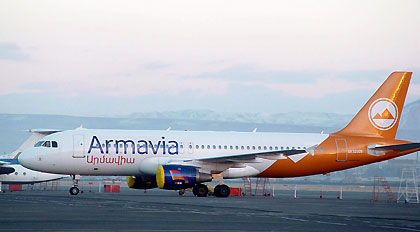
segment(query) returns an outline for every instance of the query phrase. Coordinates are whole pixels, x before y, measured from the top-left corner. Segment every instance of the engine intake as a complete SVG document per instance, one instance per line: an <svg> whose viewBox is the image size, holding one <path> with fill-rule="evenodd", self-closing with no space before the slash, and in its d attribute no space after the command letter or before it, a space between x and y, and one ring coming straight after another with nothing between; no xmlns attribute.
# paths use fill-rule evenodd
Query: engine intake
<svg viewBox="0 0 420 232"><path fill-rule="evenodd" d="M190 188L196 185L197 183L208 182L212 180L212 176L209 174L199 172L197 167L192 166L174 165L159 165L156 174L156 178L157 186L162 189L173 190L178 190L183 189Z"/></svg>
<svg viewBox="0 0 420 232"><path fill-rule="evenodd" d="M156 188L157 186L156 180L155 176L127 176L126 178L128 187L130 188L137 189L149 189Z"/></svg>

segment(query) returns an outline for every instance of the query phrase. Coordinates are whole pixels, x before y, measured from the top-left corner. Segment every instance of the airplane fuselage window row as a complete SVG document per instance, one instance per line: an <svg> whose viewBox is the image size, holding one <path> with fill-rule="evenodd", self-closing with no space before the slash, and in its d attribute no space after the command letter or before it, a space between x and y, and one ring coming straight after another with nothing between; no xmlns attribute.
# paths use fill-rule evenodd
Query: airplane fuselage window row
<svg viewBox="0 0 420 232"><path fill-rule="evenodd" d="M15 175L19 175L19 173L18 172L14 172ZM23 174L25 177L27 173L25 172L23 172ZM8 175L12 174L10 173L6 174Z"/></svg>
<svg viewBox="0 0 420 232"><path fill-rule="evenodd" d="M295 150L306 149L306 147L304 146L296 146L298 147L292 146L243 146L235 145L237 146L231 145L217 145L219 146L213 145L195 145L195 149L209 150L213 149L214 150L220 149L218 150L268 150L272 151L273 150L275 151L280 149L281 150ZM130 148L135 148L134 144L129 145L127 144L126 143L125 148L132 147ZM116 144L110 145L112 144L108 144L108 148L115 147L116 147ZM188 148L192 150L194 146L191 144L189 144ZM137 145L138 148L143 148L146 146L144 145ZM184 147L185 146L181 143L179 148L183 149ZM166 148L170 148L174 147L173 145L169 146L170 145L166 145ZM119 148L123 148L123 144L119 144ZM153 148L158 148L158 147L155 143ZM106 145L102 143L102 147L106 147ZM162 144L158 146L161 148L163 148Z"/></svg>
<svg viewBox="0 0 420 232"><path fill-rule="evenodd" d="M268 150L272 151L281 150L285 150L306 149L305 145L301 147L299 146L296 147L292 146L258 146L252 145L254 146L246 145L248 146L240 145L195 145L195 149L208 150L212 150L210 149L217 150L262 150L266 151ZM55 141L40 141L33 146L38 147L49 147L58 148L58 143ZM188 147L189 149L193 149L194 146L193 146L191 142ZM180 150L184 148L184 146L181 142L180 146ZM146 145L138 145L138 148L142 148ZM170 145L166 145L166 148L174 147L173 145L169 146ZM122 148L124 144L119 144L119 147ZM135 144L131 144L131 147L134 148ZM128 148L128 144L126 144L124 148ZM113 145L107 144L109 148ZM163 148L162 144L158 147ZM102 144L103 147L106 147L105 144ZM155 143L154 147L157 148L157 146ZM116 147L116 144L113 144L114 147Z"/></svg>
<svg viewBox="0 0 420 232"><path fill-rule="evenodd" d="M58 143L55 141L41 141L37 142L34 146L35 147L49 147L58 148Z"/></svg>

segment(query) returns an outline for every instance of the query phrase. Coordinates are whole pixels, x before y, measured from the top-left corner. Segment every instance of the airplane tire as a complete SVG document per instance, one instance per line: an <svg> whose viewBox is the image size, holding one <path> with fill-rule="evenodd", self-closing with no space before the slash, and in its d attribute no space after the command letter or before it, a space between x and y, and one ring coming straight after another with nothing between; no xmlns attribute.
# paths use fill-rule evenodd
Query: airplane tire
<svg viewBox="0 0 420 232"><path fill-rule="evenodd" d="M76 187L71 187L69 191L71 195L77 195L79 193L79 189Z"/></svg>
<svg viewBox="0 0 420 232"><path fill-rule="evenodd" d="M230 187L224 184L220 184L222 185L217 185L214 190L214 194L216 197L220 197L225 198L229 196L230 194Z"/></svg>
<svg viewBox="0 0 420 232"><path fill-rule="evenodd" d="M202 184L198 184L193 188L193 192L195 196L200 197L207 197L208 193L208 187L206 185Z"/></svg>

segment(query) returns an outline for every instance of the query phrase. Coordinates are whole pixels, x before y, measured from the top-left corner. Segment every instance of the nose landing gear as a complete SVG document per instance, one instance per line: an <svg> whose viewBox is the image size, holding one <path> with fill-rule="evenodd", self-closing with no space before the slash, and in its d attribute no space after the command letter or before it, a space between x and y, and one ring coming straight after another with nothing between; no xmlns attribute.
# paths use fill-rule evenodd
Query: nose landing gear
<svg viewBox="0 0 420 232"><path fill-rule="evenodd" d="M72 195L77 195L79 192L78 184L80 179L80 175L71 175L71 176L73 180L73 186L69 189L69 193Z"/></svg>
<svg viewBox="0 0 420 232"><path fill-rule="evenodd" d="M71 195L76 195L80 192L79 191L78 187L71 187L69 191Z"/></svg>

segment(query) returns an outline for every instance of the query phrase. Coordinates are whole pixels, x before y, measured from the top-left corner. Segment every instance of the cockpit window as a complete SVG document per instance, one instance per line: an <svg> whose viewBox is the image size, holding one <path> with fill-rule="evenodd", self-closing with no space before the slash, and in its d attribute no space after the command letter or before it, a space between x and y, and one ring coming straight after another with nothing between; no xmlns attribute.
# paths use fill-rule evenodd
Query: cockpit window
<svg viewBox="0 0 420 232"><path fill-rule="evenodd" d="M41 141L37 142L34 146L37 147L49 147L58 148L58 144L57 141Z"/></svg>
<svg viewBox="0 0 420 232"><path fill-rule="evenodd" d="M44 147L51 147L51 142L49 141L44 141L46 142L41 145Z"/></svg>
<svg viewBox="0 0 420 232"><path fill-rule="evenodd" d="M52 147L57 148L58 147L58 143L56 141L52 141Z"/></svg>
<svg viewBox="0 0 420 232"><path fill-rule="evenodd" d="M34 146L36 147L40 147L45 141L41 141L37 142Z"/></svg>

